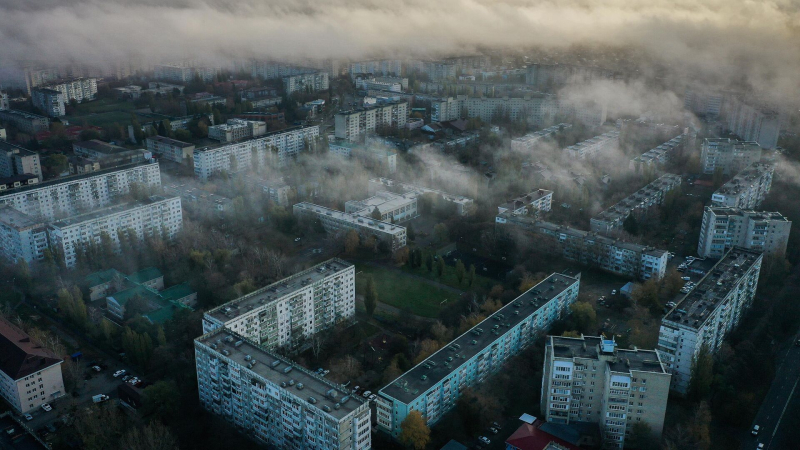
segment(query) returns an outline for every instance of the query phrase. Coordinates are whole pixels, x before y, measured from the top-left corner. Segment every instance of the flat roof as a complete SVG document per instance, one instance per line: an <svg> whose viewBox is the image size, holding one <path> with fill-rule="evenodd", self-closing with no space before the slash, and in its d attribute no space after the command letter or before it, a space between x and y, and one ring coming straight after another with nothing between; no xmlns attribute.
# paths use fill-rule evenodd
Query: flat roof
<svg viewBox="0 0 800 450"><path fill-rule="evenodd" d="M8 205L0 205L0 224L13 228L18 231L22 231L28 229L43 226L44 223L36 220L31 216L17 210Z"/></svg>
<svg viewBox="0 0 800 450"><path fill-rule="evenodd" d="M711 211L717 216L736 216L747 217L756 221L761 220L776 221L789 222L789 220L779 212L773 212L749 210L732 207L718 207L706 206L705 209Z"/></svg>
<svg viewBox="0 0 800 450"><path fill-rule="evenodd" d="M24 156L30 156L37 155L38 153L23 147L4 140L0 140L0 149L7 151L11 151Z"/></svg>
<svg viewBox="0 0 800 450"><path fill-rule="evenodd" d="M21 116L28 119L39 119L48 121L51 120L47 117L31 113L25 111L10 109L0 110L0 114L7 113L9 114Z"/></svg>
<svg viewBox="0 0 800 450"><path fill-rule="evenodd" d="M166 196L155 195L143 200L129 202L106 207L93 210L89 212L68 217L52 223L52 227L61 228L66 227L93 220L99 218L131 210L148 205L177 198L177 196L170 197Z"/></svg>
<svg viewBox="0 0 800 450"><path fill-rule="evenodd" d="M276 300L350 268L354 268L353 264L337 258L333 258L259 289L251 293L233 300L208 311L204 315L224 323L234 319L239 316L248 313L256 307Z"/></svg>
<svg viewBox="0 0 800 450"><path fill-rule="evenodd" d="M553 194L553 191L544 189L537 189L527 194L521 196L510 200L500 206L504 208L513 210L529 204L538 200L546 196Z"/></svg>
<svg viewBox="0 0 800 450"><path fill-rule="evenodd" d="M614 205L596 215L593 219L598 220L614 220L629 216L630 212L642 204L652 199L657 195L665 192L671 190L681 183L681 176L667 173L663 175L640 189L621 200Z"/></svg>
<svg viewBox="0 0 800 450"><path fill-rule="evenodd" d="M668 320L695 329L700 328L727 296L731 290L752 267L764 257L761 252L736 246L727 252L706 274L697 284L693 290L683 296L671 310L664 316L664 320Z"/></svg>
<svg viewBox="0 0 800 450"><path fill-rule="evenodd" d="M94 139L87 141L81 141L73 143L73 148L78 147L84 148L98 152L108 154L114 154L129 150L125 148L114 144Z"/></svg>
<svg viewBox="0 0 800 450"><path fill-rule="evenodd" d="M348 213L332 209L322 206L306 202L294 204L293 208L298 208L312 211L318 214L332 217L367 228L374 229L383 232L395 234L399 233L405 229L405 227L391 223L378 220L368 217L364 217L357 214Z"/></svg>
<svg viewBox="0 0 800 450"><path fill-rule="evenodd" d="M202 344L209 347L214 351L253 372L257 375L282 387L287 391L307 402L307 407L318 409L339 421L363 405L364 401L356 395L352 395L339 385L312 373L298 364L259 347L245 338L224 328L220 328L196 339L196 344ZM315 402L309 401L312 396ZM250 366L255 359L255 365ZM338 404L339 408L334 407Z"/></svg>
<svg viewBox="0 0 800 450"><path fill-rule="evenodd" d="M572 127L572 124L568 123L562 123L546 128L512 139L512 141L526 142L532 140L537 140L555 133L562 129L568 129Z"/></svg>
<svg viewBox="0 0 800 450"><path fill-rule="evenodd" d="M152 164L158 165L158 162L142 161L134 163L112 167L107 169L103 169L99 171L57 178L32 185L25 186L6 192L0 193L0 197L7 195L14 194L35 189L41 189L72 182L101 176L116 172L132 169L141 166Z"/></svg>
<svg viewBox="0 0 800 450"><path fill-rule="evenodd" d="M407 404L416 399L475 356L491 345L507 331L528 318L548 302L578 282L578 279L558 273L554 273L488 317L380 390L383 394ZM492 331L495 325L499 325L499 334L495 335Z"/></svg>
<svg viewBox="0 0 800 450"><path fill-rule="evenodd" d="M741 193L745 187L751 186L752 182L762 177L767 173L772 173L774 170L774 165L769 163L754 163L741 171L717 190L714 194L721 195L727 195L731 194L735 195Z"/></svg>
<svg viewBox="0 0 800 450"><path fill-rule="evenodd" d="M608 132L598 135L586 140L576 143L564 149L567 150L579 150L589 146L605 142L609 140L618 138L620 134L618 130L613 130Z"/></svg>
<svg viewBox="0 0 800 450"><path fill-rule="evenodd" d="M615 347L615 354L618 359L614 362L608 361L610 369L615 372L627 373L633 370L660 373L667 373L662 364L658 354L655 350L635 349L637 350L621 349ZM586 336L579 338L555 336L548 336L553 349L554 356L560 358L571 358L575 357L598 360L601 354L600 347L603 338Z"/></svg>
<svg viewBox="0 0 800 450"><path fill-rule="evenodd" d="M262 140L269 137L292 132L315 128L319 129L319 125L314 125L310 126L295 126L269 132L257 136L245 138L235 142L230 142L222 143L195 149L196 152L214 151L224 147L242 144L249 141Z"/></svg>
<svg viewBox="0 0 800 450"><path fill-rule="evenodd" d="M151 136L146 139L150 140L184 148L188 147L192 147L195 145L193 144L174 139L162 136Z"/></svg>
<svg viewBox="0 0 800 450"><path fill-rule="evenodd" d="M369 182L382 184L383 186L390 187L396 186L407 192L415 192L419 194L431 193L440 195L447 200L458 203L469 203L474 201L473 199L460 195L450 194L440 190L420 186L383 177L370 179Z"/></svg>

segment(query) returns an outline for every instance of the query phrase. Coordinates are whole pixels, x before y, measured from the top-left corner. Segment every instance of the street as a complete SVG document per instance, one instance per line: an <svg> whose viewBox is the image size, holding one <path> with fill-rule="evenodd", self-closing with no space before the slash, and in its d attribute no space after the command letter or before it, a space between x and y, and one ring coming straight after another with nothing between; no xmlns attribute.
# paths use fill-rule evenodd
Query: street
<svg viewBox="0 0 800 450"><path fill-rule="evenodd" d="M781 351L784 356L778 367L775 377L750 429L747 436L743 440L742 449L755 449L759 443L765 443L764 448L768 450L781 450L799 448L797 443L800 438L800 393L798 387L800 383L800 346L793 345L800 337L795 336L788 349ZM761 431L755 437L750 434L753 425L759 425Z"/></svg>

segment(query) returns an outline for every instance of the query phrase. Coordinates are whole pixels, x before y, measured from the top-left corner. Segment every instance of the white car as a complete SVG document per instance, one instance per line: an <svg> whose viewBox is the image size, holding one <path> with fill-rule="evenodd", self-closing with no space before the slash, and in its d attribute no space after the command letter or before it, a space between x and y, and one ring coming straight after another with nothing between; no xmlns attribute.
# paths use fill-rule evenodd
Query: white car
<svg viewBox="0 0 800 450"><path fill-rule="evenodd" d="M690 281L691 279L690 277L686 276L680 278L684 281Z"/></svg>
<svg viewBox="0 0 800 450"><path fill-rule="evenodd" d="M47 403L45 403L41 405L41 407L42 409L47 412L52 411L52 407Z"/></svg>
<svg viewBox="0 0 800 450"><path fill-rule="evenodd" d="M491 443L490 439L486 438L488 437L481 436L477 439L482 443L487 445Z"/></svg>
<svg viewBox="0 0 800 450"><path fill-rule="evenodd" d="M757 447L757 450L761 450L765 448L765 444L763 443L759 443Z"/></svg>
<svg viewBox="0 0 800 450"><path fill-rule="evenodd" d="M23 416L26 420L27 421L31 421L33 418L34 417L30 414L24 414L24 416Z"/></svg>
<svg viewBox="0 0 800 450"><path fill-rule="evenodd" d="M372 391L366 391L363 393L363 397L365 398L369 398L372 393L370 392Z"/></svg>
<svg viewBox="0 0 800 450"><path fill-rule="evenodd" d="M374 400L378 397L377 396L376 394L372 394L371 396L370 394L369 400L372 401L376 401Z"/></svg>
<svg viewBox="0 0 800 450"><path fill-rule="evenodd" d="M99 372L103 369L99 366L96 365L91 367L93 371Z"/></svg>
<svg viewBox="0 0 800 450"><path fill-rule="evenodd" d="M127 373L126 370L122 369L123 370L119 370L115 372L114 371L113 377L117 378L126 374Z"/></svg>
<svg viewBox="0 0 800 450"><path fill-rule="evenodd" d="M760 426L758 425L754 425L753 430L752 428L751 433L753 436L757 436L758 435L760 430Z"/></svg>

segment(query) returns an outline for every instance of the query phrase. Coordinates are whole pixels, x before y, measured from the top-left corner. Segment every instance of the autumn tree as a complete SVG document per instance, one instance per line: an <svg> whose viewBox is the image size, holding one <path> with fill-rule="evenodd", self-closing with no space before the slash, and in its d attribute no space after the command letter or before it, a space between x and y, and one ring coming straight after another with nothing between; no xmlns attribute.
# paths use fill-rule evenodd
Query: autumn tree
<svg viewBox="0 0 800 450"><path fill-rule="evenodd" d="M376 286L373 278L370 274L366 278L365 286L364 299L364 303L367 314L371 316L374 312L376 308L378 300L378 295Z"/></svg>
<svg viewBox="0 0 800 450"><path fill-rule="evenodd" d="M458 280L458 281L460 285L463 281L465 277L466 273L466 269L463 262L459 259L460 260L457 260L455 268L456 272L456 276Z"/></svg>
<svg viewBox="0 0 800 450"><path fill-rule="evenodd" d="M713 371L713 357L707 345L703 344L692 362L691 369L691 375L689 387L689 396L697 400L707 398L710 392L714 376Z"/></svg>
<svg viewBox="0 0 800 450"><path fill-rule="evenodd" d="M436 263L436 270L438 277L442 278L445 267L445 263L444 260L441 256L437 258Z"/></svg>
<svg viewBox="0 0 800 450"><path fill-rule="evenodd" d="M597 317L594 307L589 302L577 302L572 304L570 308L572 313L572 319L577 329L583 333L588 333L593 326L595 326Z"/></svg>
<svg viewBox="0 0 800 450"><path fill-rule="evenodd" d="M359 244L359 238L358 233L354 230L349 230L345 236L344 243L345 253L349 255L353 255L358 248Z"/></svg>
<svg viewBox="0 0 800 450"><path fill-rule="evenodd" d="M447 227L444 223L440 223L435 225L433 231L436 238L439 243L445 243L449 238L449 231Z"/></svg>
<svg viewBox="0 0 800 450"><path fill-rule="evenodd" d="M474 264L470 264L469 269L466 276L468 285L470 288L473 284L476 276L476 269Z"/></svg>
<svg viewBox="0 0 800 450"><path fill-rule="evenodd" d="M117 448L122 448L128 450L178 450L177 441L166 426L156 421L154 421L142 428L131 427L122 437Z"/></svg>
<svg viewBox="0 0 800 450"><path fill-rule="evenodd" d="M430 430L420 412L413 409L406 417L401 424L401 432L399 438L400 442L407 447L416 450L423 450L428 444L430 440Z"/></svg>
<svg viewBox="0 0 800 450"><path fill-rule="evenodd" d="M146 416L153 415L153 417L163 421L168 421L175 418L180 408L180 393L177 385L173 380L165 381L161 380L143 390L144 396L142 408L142 414Z"/></svg>

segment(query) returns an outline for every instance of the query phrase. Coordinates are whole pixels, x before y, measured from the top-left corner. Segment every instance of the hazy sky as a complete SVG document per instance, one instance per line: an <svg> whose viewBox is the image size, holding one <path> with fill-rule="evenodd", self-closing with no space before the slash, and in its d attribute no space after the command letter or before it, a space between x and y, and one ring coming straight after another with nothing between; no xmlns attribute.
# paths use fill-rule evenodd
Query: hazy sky
<svg viewBox="0 0 800 450"><path fill-rule="evenodd" d="M0 66L23 60L71 60L79 62L98 62L138 52L155 59L189 56L207 56L223 59L254 56L267 58L400 56L412 53L442 54L463 52L478 46L517 48L530 45L561 47L577 43L639 46L677 71L700 71L723 80L744 76L761 84L768 84L784 96L798 93L800 59L800 0L789 0L334 0L0 0Z"/></svg>

